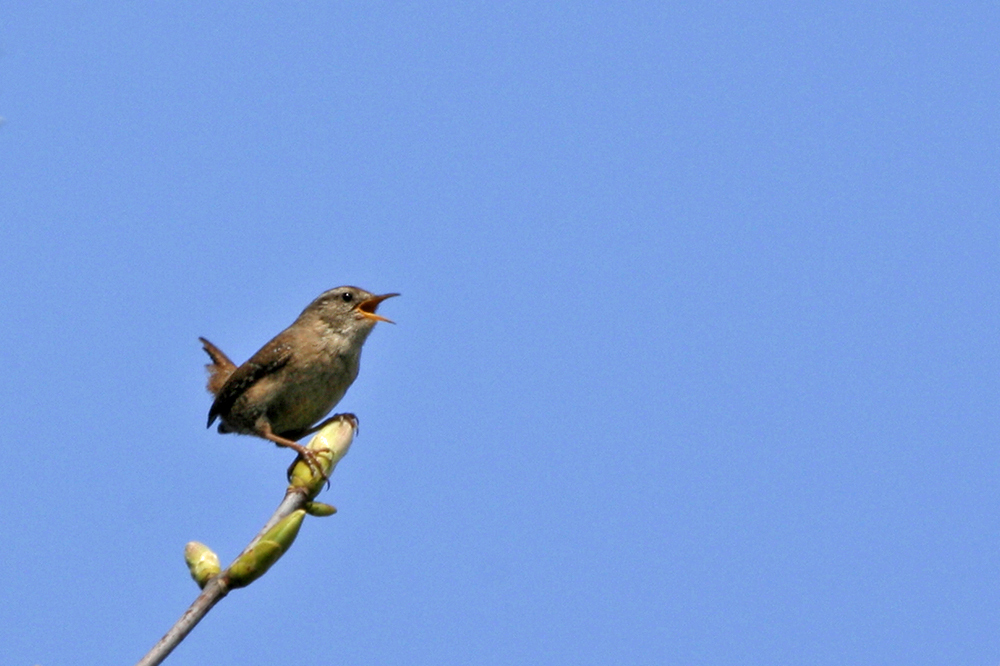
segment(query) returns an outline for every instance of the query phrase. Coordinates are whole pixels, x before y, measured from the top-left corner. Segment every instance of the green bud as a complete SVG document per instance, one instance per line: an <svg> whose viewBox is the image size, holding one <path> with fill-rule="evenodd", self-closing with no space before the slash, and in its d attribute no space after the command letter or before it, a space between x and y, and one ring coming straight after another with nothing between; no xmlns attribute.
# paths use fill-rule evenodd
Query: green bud
<svg viewBox="0 0 1000 666"><path fill-rule="evenodd" d="M310 515L318 517L323 517L335 514L337 511L336 507L328 504L313 501L311 502L307 502L304 507L305 511Z"/></svg>
<svg viewBox="0 0 1000 666"><path fill-rule="evenodd" d="M289 549L296 537L306 513L302 508L287 516L270 530L253 546L242 554L233 564L228 571L230 587L234 588L243 587L251 583L261 576Z"/></svg>
<svg viewBox="0 0 1000 666"><path fill-rule="evenodd" d="M310 440L307 448L315 453L325 474L329 477L337 464L347 453L353 441L357 428L357 418L351 414L338 414ZM290 487L308 489L313 498L321 490L325 480L304 461L300 460L294 463L290 472Z"/></svg>
<svg viewBox="0 0 1000 666"><path fill-rule="evenodd" d="M203 589L210 579L219 574L220 570L220 562L218 556L208 547L202 543L193 541L186 544L184 552L185 560L189 568L192 578Z"/></svg>

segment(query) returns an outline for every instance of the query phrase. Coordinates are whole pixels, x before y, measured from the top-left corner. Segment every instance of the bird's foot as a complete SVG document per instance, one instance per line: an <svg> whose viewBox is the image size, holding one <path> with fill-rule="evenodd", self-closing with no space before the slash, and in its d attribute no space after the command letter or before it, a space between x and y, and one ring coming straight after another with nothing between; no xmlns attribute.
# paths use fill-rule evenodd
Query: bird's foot
<svg viewBox="0 0 1000 666"><path fill-rule="evenodd" d="M317 454L329 449L320 449L314 450L298 445L294 448L299 453L298 457L292 462L287 471L287 477L291 480L293 470L295 466L300 460L305 462L313 474L321 477L329 490L330 484L330 479L325 470L325 466Z"/></svg>
<svg viewBox="0 0 1000 666"><path fill-rule="evenodd" d="M271 441L279 446L291 449L298 453L298 457L288 468L288 477L291 481L292 471L299 460L304 461L312 473L321 477L329 488L330 482L329 475L325 470L325 466L316 454L323 449L315 450L309 449L287 438L274 434L268 425L261 429L259 435Z"/></svg>
<svg viewBox="0 0 1000 666"><path fill-rule="evenodd" d="M356 431L359 427L359 420L357 416L352 413L340 413L328 418L320 423L308 429L305 433L305 435L313 434L321 430L332 423L344 419L349 420Z"/></svg>

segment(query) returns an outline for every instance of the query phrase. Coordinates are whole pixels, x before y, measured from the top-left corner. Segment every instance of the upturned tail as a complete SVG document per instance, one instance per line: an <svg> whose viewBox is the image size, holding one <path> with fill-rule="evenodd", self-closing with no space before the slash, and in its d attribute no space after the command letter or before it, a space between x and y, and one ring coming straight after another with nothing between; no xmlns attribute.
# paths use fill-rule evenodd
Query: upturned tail
<svg viewBox="0 0 1000 666"><path fill-rule="evenodd" d="M209 356L212 362L205 366L208 373L207 390L213 395L217 395L226 382L236 369L237 367L225 354L212 343L203 337L199 337L205 351Z"/></svg>

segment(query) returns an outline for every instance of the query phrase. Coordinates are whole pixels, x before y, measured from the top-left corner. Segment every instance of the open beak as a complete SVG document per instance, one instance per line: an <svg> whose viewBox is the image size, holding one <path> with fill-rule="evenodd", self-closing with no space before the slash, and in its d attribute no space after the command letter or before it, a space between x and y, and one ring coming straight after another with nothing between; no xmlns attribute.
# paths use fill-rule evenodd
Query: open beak
<svg viewBox="0 0 1000 666"><path fill-rule="evenodd" d="M377 314L376 311L379 304L386 299L401 295L397 293L390 293L388 294L374 296L361 302L357 306L357 310L365 317L376 321L380 321L390 323L396 323L391 320Z"/></svg>

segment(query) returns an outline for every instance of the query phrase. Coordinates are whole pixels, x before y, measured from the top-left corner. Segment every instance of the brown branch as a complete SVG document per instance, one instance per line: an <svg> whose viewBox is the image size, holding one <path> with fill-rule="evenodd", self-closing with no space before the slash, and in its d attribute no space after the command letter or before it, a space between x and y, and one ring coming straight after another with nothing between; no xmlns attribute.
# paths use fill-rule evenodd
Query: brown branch
<svg viewBox="0 0 1000 666"><path fill-rule="evenodd" d="M173 626L135 666L158 666L170 654L212 608L233 589L247 585L263 574L290 546L297 533L301 515L295 516L296 512L303 511L319 515L328 515L333 512L332 507L312 503L336 465L347 452L357 429L357 419L351 414L339 414L328 420L310 442L309 446L323 466L323 475L317 474L301 459L290 468L290 484L282 501L259 532L228 568L204 582L202 592ZM195 577L194 565L189 562Z"/></svg>

